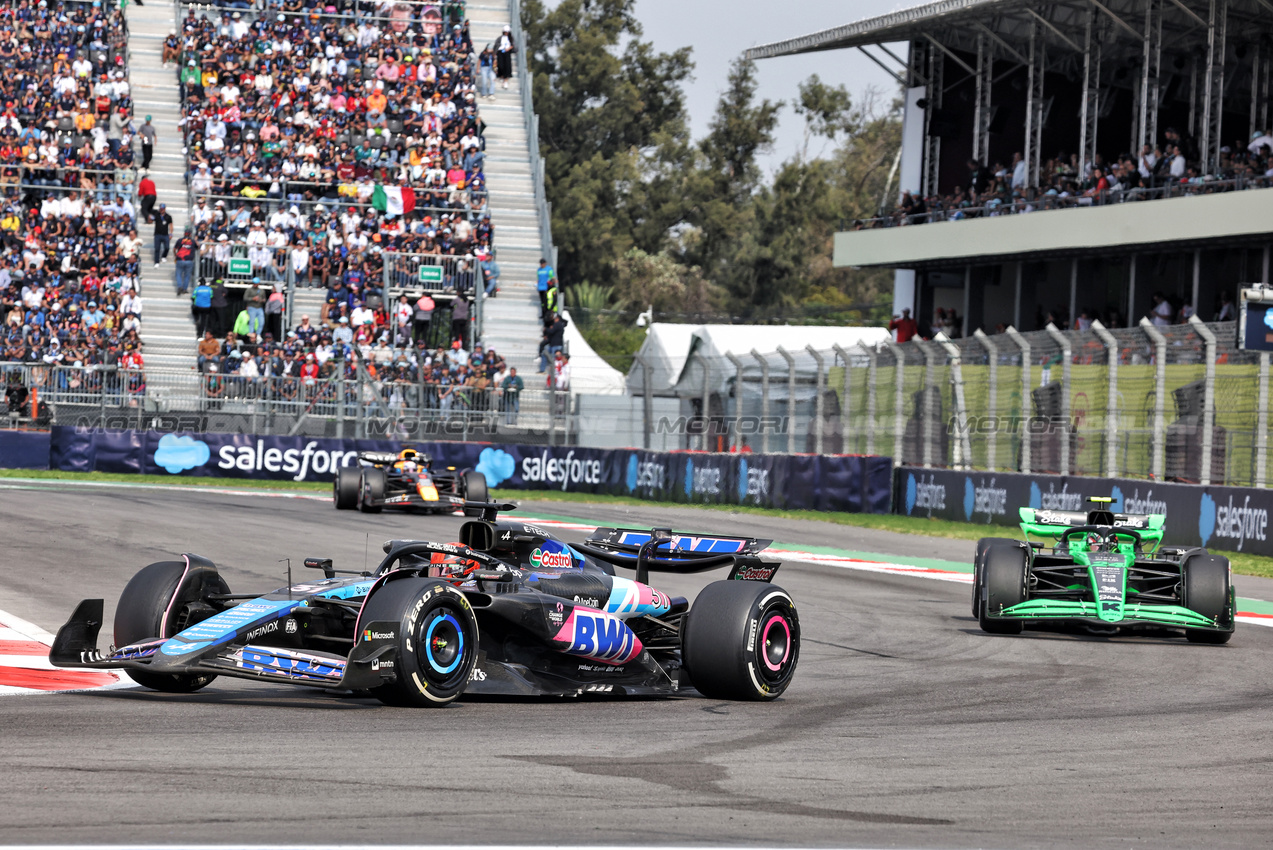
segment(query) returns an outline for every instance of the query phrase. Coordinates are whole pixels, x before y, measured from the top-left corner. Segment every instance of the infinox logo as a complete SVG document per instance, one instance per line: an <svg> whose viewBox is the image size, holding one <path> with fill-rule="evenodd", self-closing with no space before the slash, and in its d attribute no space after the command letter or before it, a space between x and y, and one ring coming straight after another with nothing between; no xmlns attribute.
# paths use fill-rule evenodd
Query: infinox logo
<svg viewBox="0 0 1273 850"><path fill-rule="evenodd" d="M530 561L533 567L555 569L570 569L573 565L573 558L567 553L546 551L537 547L530 555Z"/></svg>

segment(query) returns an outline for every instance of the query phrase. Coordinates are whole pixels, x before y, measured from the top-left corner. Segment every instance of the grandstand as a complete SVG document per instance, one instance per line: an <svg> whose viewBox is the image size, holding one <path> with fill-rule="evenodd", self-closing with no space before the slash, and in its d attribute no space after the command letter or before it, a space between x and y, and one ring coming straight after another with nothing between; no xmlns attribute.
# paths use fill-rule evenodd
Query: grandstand
<svg viewBox="0 0 1273 850"><path fill-rule="evenodd" d="M1130 327L1151 313L1159 325L1183 321L1195 313L1205 320L1233 319L1223 295L1234 293L1240 282L1269 281L1273 171L1269 95L1273 74L1273 6L1261 0L1089 0L938 0L899 11L750 49L750 59L858 48L894 73L904 90L904 125L896 205L870 220L848 223L835 239L835 266L895 268L894 315L910 309L924 337L943 329L950 337L997 329L1087 328L1095 318L1112 327Z"/></svg>

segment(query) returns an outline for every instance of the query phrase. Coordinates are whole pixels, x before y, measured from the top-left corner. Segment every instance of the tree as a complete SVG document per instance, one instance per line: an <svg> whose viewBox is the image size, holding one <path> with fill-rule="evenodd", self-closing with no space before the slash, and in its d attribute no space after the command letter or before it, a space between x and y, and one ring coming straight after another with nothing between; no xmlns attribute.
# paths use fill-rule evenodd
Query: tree
<svg viewBox="0 0 1273 850"><path fill-rule="evenodd" d="M534 75L534 104L540 120L540 146L546 162L546 192L553 205L553 233L559 249L559 272L566 283L587 279L598 281L611 278L616 260L636 244L656 251L669 224L660 222L658 214L677 216L651 201L659 183L643 186L654 149L686 136L682 84L692 71L689 47L670 53L657 53L649 43L640 41L642 30L633 13L635 0L564 0L549 12L541 0L529 0L522 8L523 25L527 33L530 69Z"/></svg>

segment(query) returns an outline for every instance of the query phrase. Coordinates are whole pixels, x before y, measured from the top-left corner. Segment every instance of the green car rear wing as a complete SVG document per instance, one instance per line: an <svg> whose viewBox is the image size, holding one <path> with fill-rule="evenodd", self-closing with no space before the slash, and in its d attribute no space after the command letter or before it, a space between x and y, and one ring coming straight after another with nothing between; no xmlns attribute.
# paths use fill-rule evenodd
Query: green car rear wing
<svg viewBox="0 0 1273 850"><path fill-rule="evenodd" d="M1031 536L1056 541L1072 529L1083 527L1111 528L1116 534L1123 530L1133 533L1125 535L1127 542L1135 542L1144 550L1152 552L1161 542L1164 532L1165 514L1134 514L1116 513L1106 510L1094 510L1089 512L1045 510L1030 508L1019 508L1020 526L1028 543Z"/></svg>

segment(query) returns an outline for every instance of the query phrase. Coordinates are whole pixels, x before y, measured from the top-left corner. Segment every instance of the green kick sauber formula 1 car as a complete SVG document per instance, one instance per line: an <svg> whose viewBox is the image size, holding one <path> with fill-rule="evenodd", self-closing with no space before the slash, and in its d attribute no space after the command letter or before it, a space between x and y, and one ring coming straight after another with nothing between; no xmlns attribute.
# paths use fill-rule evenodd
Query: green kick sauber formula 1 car
<svg viewBox="0 0 1273 850"><path fill-rule="evenodd" d="M1091 633L1107 635L1135 631L1182 630L1189 642L1226 644L1235 630L1236 599L1228 559L1199 548L1161 548L1165 516L1115 513L1109 509L1110 498L1092 498L1095 508L1086 512L1054 511L1023 508L1019 510L1025 541L986 537L977 542L971 610L985 632L1017 635L1024 627L1057 624L1079 626ZM1031 542L1031 536L1048 542Z"/></svg>

